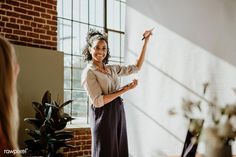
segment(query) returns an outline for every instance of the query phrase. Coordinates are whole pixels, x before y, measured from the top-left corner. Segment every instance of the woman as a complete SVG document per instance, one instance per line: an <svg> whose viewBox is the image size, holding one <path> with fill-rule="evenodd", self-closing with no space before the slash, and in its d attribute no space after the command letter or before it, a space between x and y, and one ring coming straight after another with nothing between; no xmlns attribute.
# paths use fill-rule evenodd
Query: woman
<svg viewBox="0 0 236 157"><path fill-rule="evenodd" d="M83 72L82 77L82 84L86 91L91 101L91 120L92 142L92 157L128 157L128 145L127 140L126 125L125 114L123 106L123 102L120 96L124 93L136 87L137 85L137 80L134 80L129 84L121 88L120 87L119 76L126 76L137 72L140 70L144 60L146 49L150 36L152 33L151 31L147 31L143 34L144 38L144 44L140 55L135 65L124 66L116 65L107 65L110 54L107 40L107 36L95 30L90 30L86 40L87 44L83 52L84 57L85 61L89 61L89 63Z"/></svg>
<svg viewBox="0 0 236 157"><path fill-rule="evenodd" d="M20 156L20 154L10 154L4 153L4 151L11 150L18 150L18 134L19 120L17 98L16 84L17 78L19 71L19 66L17 62L14 50L11 44L6 40L0 36L0 156Z"/></svg>

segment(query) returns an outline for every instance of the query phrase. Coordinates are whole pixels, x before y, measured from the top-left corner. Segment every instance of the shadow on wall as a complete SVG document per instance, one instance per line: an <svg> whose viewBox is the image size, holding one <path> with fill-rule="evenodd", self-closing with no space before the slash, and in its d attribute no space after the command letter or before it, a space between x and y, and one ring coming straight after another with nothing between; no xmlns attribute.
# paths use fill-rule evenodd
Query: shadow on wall
<svg viewBox="0 0 236 157"><path fill-rule="evenodd" d="M137 125L128 129L129 141L133 146L129 149L134 156L150 157L153 152L158 149L162 152L169 155L180 155L183 147L175 138L171 140L168 133L153 123L153 119L172 132L183 141L186 135L187 125L181 117L170 118L167 112L169 108L180 105L183 97L187 97L194 100L203 100L205 101L212 100L217 96L219 105L223 103L233 101L235 96L231 89L236 86L236 72L235 63L231 62L236 56L228 55L228 52L218 51L219 58L212 54L216 52L209 51L212 47L210 46L206 48L202 45L198 44L192 40L176 33L158 23L154 16L154 10L150 10L151 15L147 16L129 6L127 8L127 19L126 32L127 40L125 62L128 64L132 63L137 57L142 47L141 34L145 29L154 27L156 28L150 41L146 58L144 65L138 76L139 78L139 86L124 96L127 102L132 102L135 106L139 108L151 118L149 118L136 109L132 109L129 104L127 108L127 121L128 125L134 123ZM208 81L211 85L206 96L202 98L202 84ZM152 6L147 2L143 7L154 7L159 1L153 2ZM228 45L224 38L221 38L222 44ZM215 38L211 37L211 42L215 42ZM205 36L201 36L203 41L205 41ZM190 29L197 29L193 25ZM209 20L208 17L204 17L204 20ZM184 25L180 19L179 24ZM138 153L142 148L141 154ZM128 4L133 2L130 0ZM234 34L234 30L230 33ZM139 129L142 131L135 131ZM221 57L222 54L225 58ZM125 82L129 80L129 77ZM174 144L175 148L172 147ZM138 140L141 142L136 142Z"/></svg>

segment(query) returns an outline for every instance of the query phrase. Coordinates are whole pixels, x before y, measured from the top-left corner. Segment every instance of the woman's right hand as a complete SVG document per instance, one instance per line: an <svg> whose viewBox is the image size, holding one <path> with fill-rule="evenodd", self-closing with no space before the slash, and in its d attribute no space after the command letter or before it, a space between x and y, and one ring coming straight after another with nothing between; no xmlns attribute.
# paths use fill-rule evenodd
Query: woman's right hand
<svg viewBox="0 0 236 157"><path fill-rule="evenodd" d="M123 87L124 90L127 91L134 88L138 85L138 80L136 79L135 78L132 82Z"/></svg>

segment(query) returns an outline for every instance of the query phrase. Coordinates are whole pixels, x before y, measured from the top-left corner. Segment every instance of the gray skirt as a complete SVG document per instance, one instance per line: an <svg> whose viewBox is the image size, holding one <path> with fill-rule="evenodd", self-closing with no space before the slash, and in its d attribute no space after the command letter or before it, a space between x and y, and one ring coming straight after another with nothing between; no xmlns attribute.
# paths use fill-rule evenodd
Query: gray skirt
<svg viewBox="0 0 236 157"><path fill-rule="evenodd" d="M90 116L91 120L92 145L92 157L128 157L128 144L127 139L126 122L124 109L123 102L122 98L118 97L109 103L100 108L95 108L92 104L91 107L91 112Z"/></svg>

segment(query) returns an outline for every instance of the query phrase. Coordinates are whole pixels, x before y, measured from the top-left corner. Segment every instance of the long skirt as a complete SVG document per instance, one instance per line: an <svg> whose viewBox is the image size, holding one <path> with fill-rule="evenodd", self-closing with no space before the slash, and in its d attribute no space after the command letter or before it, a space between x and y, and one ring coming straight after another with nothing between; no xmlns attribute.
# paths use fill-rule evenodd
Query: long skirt
<svg viewBox="0 0 236 157"><path fill-rule="evenodd" d="M109 103L100 108L95 108L92 104L91 107L91 121L92 143L92 157L128 157L128 144L127 139L126 122L124 109L123 102L122 98L118 97Z"/></svg>

